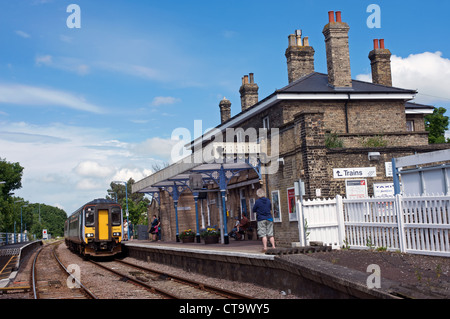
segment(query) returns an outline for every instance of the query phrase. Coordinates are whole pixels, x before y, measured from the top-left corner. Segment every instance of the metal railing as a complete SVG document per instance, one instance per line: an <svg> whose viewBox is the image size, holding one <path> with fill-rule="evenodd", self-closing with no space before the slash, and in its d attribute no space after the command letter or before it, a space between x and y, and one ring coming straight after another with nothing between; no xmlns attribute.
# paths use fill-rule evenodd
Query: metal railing
<svg viewBox="0 0 450 319"><path fill-rule="evenodd" d="M0 233L0 246L17 243L29 241L27 235L27 233Z"/></svg>

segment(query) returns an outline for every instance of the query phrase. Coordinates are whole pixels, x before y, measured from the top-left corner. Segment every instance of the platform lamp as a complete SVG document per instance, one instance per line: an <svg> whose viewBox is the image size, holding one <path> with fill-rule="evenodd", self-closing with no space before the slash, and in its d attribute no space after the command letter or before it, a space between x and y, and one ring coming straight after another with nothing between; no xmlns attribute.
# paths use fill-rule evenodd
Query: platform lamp
<svg viewBox="0 0 450 319"><path fill-rule="evenodd" d="M7 182L3 181L0 181L0 185L4 184ZM7 232L6 233L6 245L8 240Z"/></svg>
<svg viewBox="0 0 450 319"><path fill-rule="evenodd" d="M15 232L16 226L15 228L16 224L15 217L14 219L14 242L15 244L17 239L16 236L16 230ZM14 201L14 204L23 202L24 200L22 199L20 200ZM14 206L14 214L15 212L15 204Z"/></svg>
<svg viewBox="0 0 450 319"><path fill-rule="evenodd" d="M22 215L22 208L24 207L28 207L28 204L24 204L26 205L22 205L21 208L21 242L23 242L23 232L22 228L23 230Z"/></svg>
<svg viewBox="0 0 450 319"><path fill-rule="evenodd" d="M129 218L128 204L127 187L127 182L123 181L113 181L113 183L118 184L123 184L125 185L126 193L126 214L128 227L127 236L127 237L129 241L130 235Z"/></svg>

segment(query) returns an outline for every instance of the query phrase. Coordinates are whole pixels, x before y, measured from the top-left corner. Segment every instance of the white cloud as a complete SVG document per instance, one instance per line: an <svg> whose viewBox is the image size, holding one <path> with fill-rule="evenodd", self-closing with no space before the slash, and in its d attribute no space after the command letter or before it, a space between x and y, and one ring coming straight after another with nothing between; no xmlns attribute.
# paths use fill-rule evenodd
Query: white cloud
<svg viewBox="0 0 450 319"><path fill-rule="evenodd" d="M168 105L177 103L181 102L181 99L173 97L169 97L157 96L159 97L155 97L151 103L151 105L156 106L164 105Z"/></svg>
<svg viewBox="0 0 450 319"><path fill-rule="evenodd" d="M35 59L35 63L39 66L43 65L47 65L47 66L52 64L53 60L53 59L51 55L44 55L40 56L37 56Z"/></svg>
<svg viewBox="0 0 450 319"><path fill-rule="evenodd" d="M402 88L413 89L417 89L419 93L415 101L419 103L434 103L439 101L450 100L450 95L448 89L448 85L450 82L450 60L443 57L441 52L426 52L418 54L412 54L405 58L403 58L392 54L391 60L392 78L393 86ZM359 80L371 82L371 74L361 74L356 77Z"/></svg>
<svg viewBox="0 0 450 319"><path fill-rule="evenodd" d="M84 161L78 164L76 168L75 169L76 173L77 173L82 176L101 177L105 177L110 176L114 169L110 167L100 165L100 164L94 161L87 160L89 161Z"/></svg>
<svg viewBox="0 0 450 319"><path fill-rule="evenodd" d="M134 64L120 63L116 63L101 61L103 62L94 62L92 66L108 71L117 72L149 80L164 81L162 82L168 81L169 77L168 74L163 73L156 69L146 66Z"/></svg>
<svg viewBox="0 0 450 319"><path fill-rule="evenodd" d="M79 75L85 75L90 73L90 67L85 63L79 59L66 57L54 57L50 55L40 55L35 58L35 62L37 66L45 66L49 67L78 74Z"/></svg>
<svg viewBox="0 0 450 319"><path fill-rule="evenodd" d="M151 174L152 163L160 163L153 156L159 156L147 149L144 157L136 152L136 144L132 144L113 139L108 129L69 126L63 124L33 125L23 122L12 123L5 121L0 121L0 143L1 157L11 162L19 162L24 168L22 182L23 188L17 191L15 195L23 197L32 202L49 203L56 203L70 214L86 202L96 198L105 197L111 181L116 180L127 180L131 178L137 181ZM161 139L161 143L167 144L167 140Z"/></svg>
<svg viewBox="0 0 450 319"><path fill-rule="evenodd" d="M145 157L147 156L150 157L157 156L168 162L171 157L171 153L173 148L179 141L171 139L166 139L158 137L153 137L155 138L150 138L144 141L133 146L132 149L135 154Z"/></svg>
<svg viewBox="0 0 450 319"><path fill-rule="evenodd" d="M131 178L132 178L136 181L138 181L152 174L152 172L150 169L146 169L130 168L123 168L119 170L118 170L114 176L112 177L112 181L127 181Z"/></svg>
<svg viewBox="0 0 450 319"><path fill-rule="evenodd" d="M0 84L0 103L36 106L53 106L62 107L95 113L105 113L105 110L101 107L88 102L82 97L66 92L57 90L18 84Z"/></svg>
<svg viewBox="0 0 450 319"><path fill-rule="evenodd" d="M19 30L18 30L14 32L16 33L16 34L23 38L30 38L30 35L27 33L23 31Z"/></svg>

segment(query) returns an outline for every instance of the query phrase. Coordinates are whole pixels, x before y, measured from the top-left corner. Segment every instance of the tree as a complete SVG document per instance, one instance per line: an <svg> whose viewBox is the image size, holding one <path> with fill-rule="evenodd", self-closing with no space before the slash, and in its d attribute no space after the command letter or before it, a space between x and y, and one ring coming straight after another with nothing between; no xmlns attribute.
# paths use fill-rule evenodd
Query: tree
<svg viewBox="0 0 450 319"><path fill-rule="evenodd" d="M11 163L6 161L6 159L0 159L0 182L5 182L4 184L0 184L0 194L3 199L6 199L11 191L22 188L21 180L24 168L18 163Z"/></svg>
<svg viewBox="0 0 450 319"><path fill-rule="evenodd" d="M436 108L435 106L433 113L425 116L425 128L429 133L429 143L432 144L439 143L443 143L450 142L445 140L445 132L448 128L449 124L449 117L444 116L446 109L442 107Z"/></svg>
<svg viewBox="0 0 450 319"><path fill-rule="evenodd" d="M149 199L145 197L145 194L140 193L136 193L132 194L131 189L131 185L135 182L131 177L127 183L128 204L129 218L130 222L134 225L143 224L147 224L147 207L150 203ZM106 199L117 201L122 207L125 216L126 206L125 185L122 183L117 183L111 182Z"/></svg>
<svg viewBox="0 0 450 319"><path fill-rule="evenodd" d="M27 227L32 234L36 234L37 238L42 238L42 229L47 229L49 234L53 237L62 236L64 235L64 225L67 215L65 211L61 209L56 207L43 204L30 204L27 208Z"/></svg>
<svg viewBox="0 0 450 319"><path fill-rule="evenodd" d="M11 163L6 161L6 159L0 159L0 182L5 182L0 185L0 232L5 231L13 231L14 221L18 222L17 221L17 211L15 208L14 202L19 199L11 197L11 191L22 188L21 180L24 168L18 163ZM20 216L19 219L20 222Z"/></svg>

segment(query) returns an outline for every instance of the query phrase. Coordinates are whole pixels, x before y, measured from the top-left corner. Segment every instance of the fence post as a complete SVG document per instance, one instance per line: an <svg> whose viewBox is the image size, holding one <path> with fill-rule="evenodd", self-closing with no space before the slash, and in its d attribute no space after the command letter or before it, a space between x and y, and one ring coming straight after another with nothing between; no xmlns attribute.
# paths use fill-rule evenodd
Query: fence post
<svg viewBox="0 0 450 319"><path fill-rule="evenodd" d="M342 196L338 195L336 197L336 210L338 227L339 247L341 247L344 245L345 235L345 228L344 213L344 209Z"/></svg>
<svg viewBox="0 0 450 319"><path fill-rule="evenodd" d="M302 202L301 200L297 200L296 204L297 206L298 218L298 222L299 236L300 246L306 246L306 242L304 226L304 222L303 207Z"/></svg>
<svg viewBox="0 0 450 319"><path fill-rule="evenodd" d="M395 196L395 207L397 219L398 229L399 234L398 232L400 251L403 253L407 252L406 251L406 240L404 227L403 214L402 199L402 195L398 194L396 195Z"/></svg>

